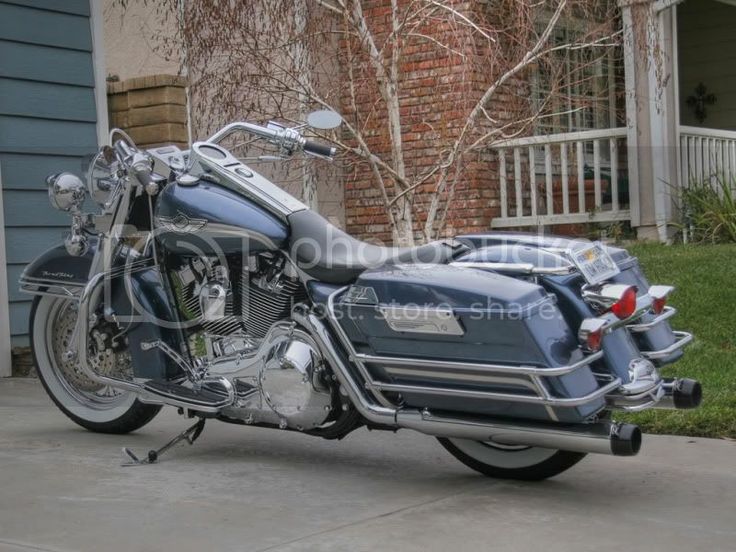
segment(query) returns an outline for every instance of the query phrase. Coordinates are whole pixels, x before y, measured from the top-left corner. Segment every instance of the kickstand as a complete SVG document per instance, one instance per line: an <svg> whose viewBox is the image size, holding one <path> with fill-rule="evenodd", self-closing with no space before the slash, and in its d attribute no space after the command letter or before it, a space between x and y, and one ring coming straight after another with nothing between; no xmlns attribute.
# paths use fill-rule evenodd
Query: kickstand
<svg viewBox="0 0 736 552"><path fill-rule="evenodd" d="M129 461L123 463L122 466L131 466L151 464L156 463L162 454L181 441L185 441L192 445L196 441L203 431L206 420L206 418L201 418L193 425L156 450L151 450L147 453L147 457L143 459L139 459L129 448L125 447L122 450L124 455Z"/></svg>

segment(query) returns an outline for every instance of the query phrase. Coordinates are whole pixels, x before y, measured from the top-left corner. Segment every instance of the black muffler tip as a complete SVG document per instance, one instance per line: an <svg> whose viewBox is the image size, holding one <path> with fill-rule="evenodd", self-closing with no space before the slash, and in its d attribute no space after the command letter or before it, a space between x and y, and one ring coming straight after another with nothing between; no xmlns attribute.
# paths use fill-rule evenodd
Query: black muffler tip
<svg viewBox="0 0 736 552"><path fill-rule="evenodd" d="M636 425L632 424L619 424L615 432L611 436L611 450L613 455L618 456L635 456L639 451L641 447L642 435L640 428Z"/></svg>
<svg viewBox="0 0 736 552"><path fill-rule="evenodd" d="M679 379L674 386L672 397L674 406L678 409L693 409L699 407L702 401L702 386L697 380L691 379Z"/></svg>

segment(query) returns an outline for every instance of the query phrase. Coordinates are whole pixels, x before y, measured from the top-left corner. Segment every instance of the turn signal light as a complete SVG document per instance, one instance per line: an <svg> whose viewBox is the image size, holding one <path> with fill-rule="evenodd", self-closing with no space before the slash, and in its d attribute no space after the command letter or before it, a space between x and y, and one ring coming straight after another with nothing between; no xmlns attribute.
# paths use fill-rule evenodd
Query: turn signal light
<svg viewBox="0 0 736 552"><path fill-rule="evenodd" d="M663 312L667 304L669 294L675 289L671 286L651 286L648 292L653 301L651 309L653 313L658 315Z"/></svg>
<svg viewBox="0 0 736 552"><path fill-rule="evenodd" d="M634 286L629 286L622 291L620 298L611 306L610 311L619 319L624 320L630 317L635 313L637 304L637 288Z"/></svg>
<svg viewBox="0 0 736 552"><path fill-rule="evenodd" d="M599 330L594 332L590 332L587 336L586 343L586 349L592 352L596 352L600 350L602 343L602 332L603 331Z"/></svg>
<svg viewBox="0 0 736 552"><path fill-rule="evenodd" d="M578 332L578 338L581 345L586 352L596 352L601 349L604 330L606 324L606 320L597 318L593 318L584 320Z"/></svg>

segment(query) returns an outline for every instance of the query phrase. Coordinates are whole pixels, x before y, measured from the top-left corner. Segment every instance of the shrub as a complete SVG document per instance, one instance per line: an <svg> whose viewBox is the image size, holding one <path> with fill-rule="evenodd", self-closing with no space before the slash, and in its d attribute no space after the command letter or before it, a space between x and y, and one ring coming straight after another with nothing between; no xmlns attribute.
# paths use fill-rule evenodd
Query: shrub
<svg viewBox="0 0 736 552"><path fill-rule="evenodd" d="M728 181L724 178L718 178L715 184L708 181L692 184L681 191L680 196L684 222L692 240L698 242L725 243L736 243L736 199L733 194L736 187L736 180Z"/></svg>

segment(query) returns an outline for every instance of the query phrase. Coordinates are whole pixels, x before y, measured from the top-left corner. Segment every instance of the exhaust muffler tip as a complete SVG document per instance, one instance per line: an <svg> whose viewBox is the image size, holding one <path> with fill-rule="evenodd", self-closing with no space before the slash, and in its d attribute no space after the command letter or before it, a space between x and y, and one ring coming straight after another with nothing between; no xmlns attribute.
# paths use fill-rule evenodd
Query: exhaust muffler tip
<svg viewBox="0 0 736 552"><path fill-rule="evenodd" d="M617 424L615 431L612 431L610 443L612 454L616 456L634 456L640 451L642 439L642 434L640 428L635 424Z"/></svg>
<svg viewBox="0 0 736 552"><path fill-rule="evenodd" d="M678 379L673 386L672 398L675 408L680 409L693 409L699 407L702 401L702 386L697 380L691 379Z"/></svg>

